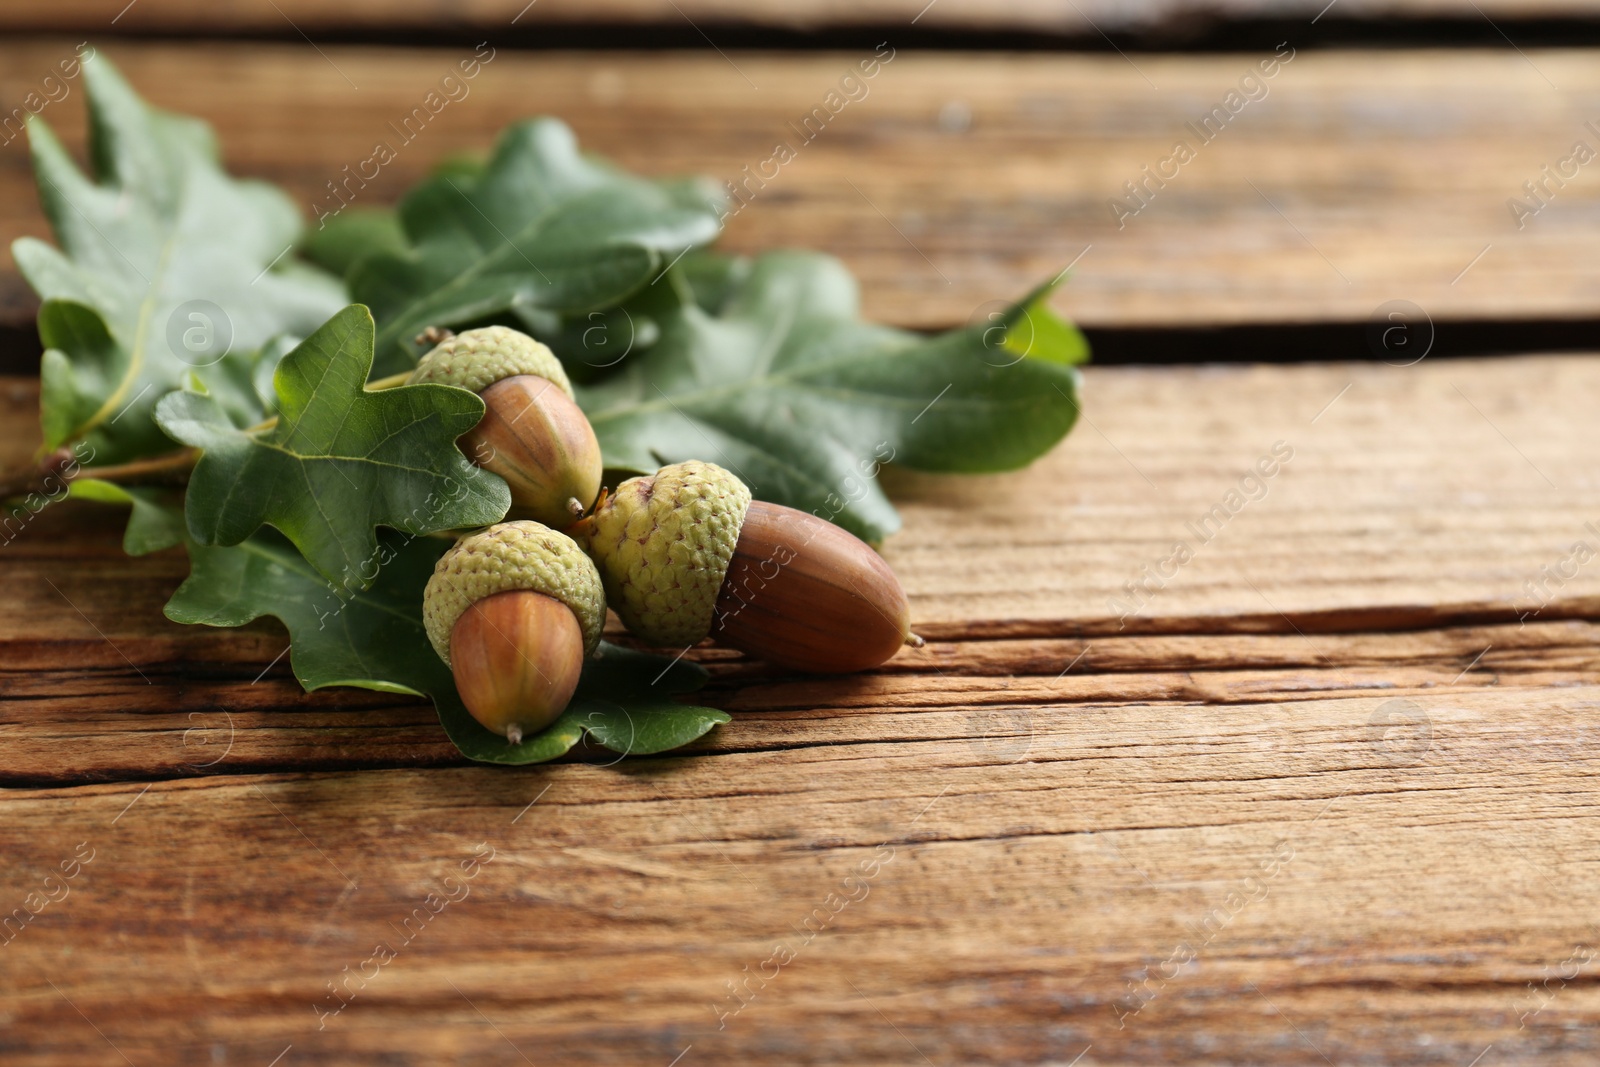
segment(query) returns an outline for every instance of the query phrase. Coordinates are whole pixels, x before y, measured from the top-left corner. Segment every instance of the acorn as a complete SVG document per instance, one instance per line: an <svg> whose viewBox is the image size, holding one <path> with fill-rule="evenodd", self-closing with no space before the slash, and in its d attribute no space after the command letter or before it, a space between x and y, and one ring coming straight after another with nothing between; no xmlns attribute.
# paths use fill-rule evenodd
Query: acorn
<svg viewBox="0 0 1600 1067"><path fill-rule="evenodd" d="M552 723L569 704L587 656L598 646L605 618L604 592L596 566L572 539L537 522L523 520L501 523L461 539L439 559L423 594L424 627L436 652L451 668L461 700L477 721L515 744Z"/></svg>
<svg viewBox="0 0 1600 1067"><path fill-rule="evenodd" d="M494 325L447 337L421 358L408 384L429 382L463 387L482 397L487 411L478 426L457 441L466 456L479 466L503 478L509 485L513 504L509 517L534 520L559 529L584 514L599 494L603 467L600 446L586 417L576 403L571 384L559 360L547 346L516 330Z"/></svg>
<svg viewBox="0 0 1600 1067"><path fill-rule="evenodd" d="M739 478L715 464L689 460L624 482L573 530L596 561L610 606L634 635L656 646L691 646L706 637L779 665L804 672L841 673L869 669L889 659L905 644L923 644L910 630L909 601L891 569L870 546L834 524L790 507L756 501Z"/></svg>

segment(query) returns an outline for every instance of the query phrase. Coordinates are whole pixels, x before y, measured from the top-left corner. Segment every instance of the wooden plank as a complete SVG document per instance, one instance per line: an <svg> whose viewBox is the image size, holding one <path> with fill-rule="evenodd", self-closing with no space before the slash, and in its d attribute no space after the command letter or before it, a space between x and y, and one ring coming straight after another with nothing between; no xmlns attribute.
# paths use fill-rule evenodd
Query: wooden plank
<svg viewBox="0 0 1600 1067"><path fill-rule="evenodd" d="M1600 614L1600 570L1573 553L1576 542L1600 546L1583 466L1596 434L1589 414L1600 401L1600 359L1579 356L1427 362L1408 368L1362 365L1281 368L1087 369L1086 424L1028 472L977 480L895 474L889 482L907 523L884 549L912 596L914 624L934 642L865 679L802 682L705 652L720 678L707 699L737 712L839 712L828 737L847 742L889 708L906 723L934 713L960 724L977 708L1133 701L1219 704L1458 686L1596 682L1591 619ZM288 642L270 621L233 631L177 627L159 609L187 571L181 550L130 560L121 555L116 510L64 503L44 510L0 551L0 733L10 749L0 783L30 784L298 768L456 763L425 704L358 692L299 695L281 657ZM18 379L0 388L0 456L27 456L36 383ZM1272 477L1247 480L1237 508L1203 545L1192 530L1281 439L1295 451ZM1143 573L1169 559L1177 539L1190 543L1195 556L1159 585ZM706 742L706 751L760 744L733 728ZM769 744L789 744L789 728L766 727ZM1142 602L1124 586L1143 582Z"/></svg>
<svg viewBox="0 0 1600 1067"><path fill-rule="evenodd" d="M1483 361L1428 361L1406 368L1367 364L1298 367L1221 366L1189 370L1100 368L1089 372L1083 424L1059 450L1029 470L991 480L899 476L890 483L907 525L885 548L929 622L962 621L963 632L1025 635L1209 628L1225 617L1231 626L1282 629L1286 613L1303 629L1394 629L1471 617L1510 622L1539 607L1526 582L1563 601L1545 610L1591 615L1600 601L1600 570L1564 563L1577 540L1600 543L1582 455L1599 430L1586 412L1600 384L1600 366L1591 357L1554 357ZM1280 441L1294 453L1269 480L1253 474ZM1552 585L1541 567L1575 571Z"/></svg>
<svg viewBox="0 0 1600 1067"><path fill-rule="evenodd" d="M305 0L237 0L223 5L196 0L144 0L128 11L114 0L14 0L0 12L0 28L37 32L270 32L359 28L385 32L442 27L474 27L489 31L578 23L634 25L668 24L681 21L712 26L767 27L810 31L844 27L917 27L926 30L1003 30L1079 36L1095 35L1101 30L1134 32L1199 21L1311 18L1324 6L1312 0L1056 0L1012 0L1002 5L976 0L824 0L799 6L770 0L678 0L672 7L650 0L546 0L526 5L518 0L460 0L447 6L426 0L361 0L334 5ZM1600 8L1593 0L1484 0L1477 5L1461 0L1344 0L1325 16L1332 20L1437 18L1478 19L1486 15L1499 19L1592 17Z"/></svg>
<svg viewBox="0 0 1600 1067"><path fill-rule="evenodd" d="M502 48L459 103L451 103L362 191L357 203L387 204L443 156L486 147L503 124L538 111L567 117L587 145L647 174L698 172L735 180L772 158L778 140L797 151L730 221L725 246L752 252L779 246L814 247L840 255L864 279L865 312L893 323L930 327L982 320L996 304L1077 263L1058 306L1089 326L1366 321L1388 300L1411 300L1435 319L1593 318L1600 304L1587 263L1600 213L1596 184L1572 180L1519 230L1507 202L1584 140L1595 146L1585 102L1600 93L1600 73L1588 51L1301 52L1207 145L1185 126L1210 112L1264 55L897 55L808 143L794 129L867 54L516 53ZM153 100L217 123L231 168L282 183L311 217L345 163L358 164L465 53L275 44L183 46L120 43L106 50ZM45 235L20 137L0 150L0 236ZM67 39L0 45L0 101L22 102L73 46ZM1119 228L1109 203L1184 138L1197 156ZM0 320L17 325L31 316L32 300L8 260L0 261ZM83 121L76 93L42 113L81 146Z"/></svg>
<svg viewBox="0 0 1600 1067"><path fill-rule="evenodd" d="M1600 687L1443 691L1415 696L1396 720L1384 697L1206 707L1018 705L1034 715L1024 755L967 737L884 738L884 722L852 743L517 771L471 768L235 778L8 792L0 827L6 907L57 894L0 949L7 1062L252 1063L627 1062L1058 1063L1131 1064L1157 1059L1199 1063L1470 1062L1492 1045L1499 1062L1592 1063L1600 1005L1593 977L1597 787L1593 725Z"/></svg>
<svg viewBox="0 0 1600 1067"><path fill-rule="evenodd" d="M911 595L915 627L935 639L1182 633L1382 630L1483 621L1503 624L1591 616L1600 604L1600 567L1568 560L1577 541L1600 542L1586 467L1600 433L1590 414L1600 403L1600 360L1591 355L1427 362L1407 368L1360 364L1285 367L1087 368L1084 422L1060 447L1023 472L987 477L926 476L890 469L886 484L906 524L883 548ZM46 510L0 552L7 609L0 612L0 642L45 644L83 634L83 620L56 610L63 593L76 603L105 605L94 621L113 642L141 642L135 661L168 657L175 627L153 627L133 604L157 602L186 572L181 552L125 560L114 538L116 512L107 509L101 531L79 532L83 515ZM281 650L251 635L246 657ZM89 654L106 666L122 662L110 649ZM24 384L11 393L25 410L30 392ZM1177 542L1188 544L1192 559L1176 562Z"/></svg>
<svg viewBox="0 0 1600 1067"><path fill-rule="evenodd" d="M873 675L846 679L797 679L708 650L697 653L716 679L695 699L736 713L736 720L686 750L694 753L754 752L878 740L917 742L965 739L984 751L1027 750L1036 720L1088 705L1152 704L1217 706L1363 697L1377 701L1508 687L1600 685L1596 624L1571 621L1500 627L1465 627L1423 632L1319 635L1315 647L1297 635L1198 635L1060 640L934 642ZM65 662L74 648L62 647L50 667L11 665L0 671L0 732L6 755L0 785L18 787L310 770L465 765L444 736L428 703L344 689L304 695L285 669L264 673L256 662L82 667ZM231 643L201 632L185 649L192 658Z"/></svg>

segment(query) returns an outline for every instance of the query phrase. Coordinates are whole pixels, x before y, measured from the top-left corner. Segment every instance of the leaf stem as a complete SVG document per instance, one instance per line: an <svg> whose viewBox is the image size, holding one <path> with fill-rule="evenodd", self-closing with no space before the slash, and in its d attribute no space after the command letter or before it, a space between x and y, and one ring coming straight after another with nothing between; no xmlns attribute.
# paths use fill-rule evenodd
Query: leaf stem
<svg viewBox="0 0 1600 1067"><path fill-rule="evenodd" d="M125 484L137 484L169 482L181 483L199 459L199 449L187 448L175 452L125 463L94 467L73 467L71 453L59 450L46 456L44 460L25 469L0 474L0 500L36 493L56 493L65 483L86 478Z"/></svg>
<svg viewBox="0 0 1600 1067"><path fill-rule="evenodd" d="M0 472L0 501L35 493L56 493L68 482L85 478L125 484L170 483L181 484L200 457L200 449L189 448L125 463L95 467L75 467L73 454L70 449L63 448L47 454L36 463L17 470ZM366 391L381 391L405 385L410 377L409 371L368 382ZM273 429L280 420L275 416L247 429L248 434Z"/></svg>
<svg viewBox="0 0 1600 1067"><path fill-rule="evenodd" d="M369 381L364 388L369 392L385 390L408 384L413 371L406 371L379 379Z"/></svg>
<svg viewBox="0 0 1600 1067"><path fill-rule="evenodd" d="M76 477L124 483L159 482L168 480L178 475L186 475L194 466L201 454L198 448L186 448L172 453L116 465L81 468Z"/></svg>

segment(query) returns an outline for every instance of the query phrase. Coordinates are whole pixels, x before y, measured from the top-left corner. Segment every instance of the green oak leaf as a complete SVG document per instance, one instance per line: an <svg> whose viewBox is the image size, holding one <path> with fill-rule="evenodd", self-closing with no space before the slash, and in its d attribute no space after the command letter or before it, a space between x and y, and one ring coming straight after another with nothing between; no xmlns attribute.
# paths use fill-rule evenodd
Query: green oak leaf
<svg viewBox="0 0 1600 1067"><path fill-rule="evenodd" d="M537 119L509 127L481 172L458 168L438 173L408 194L398 210L407 245L404 254L383 251L381 234L369 253L351 250L347 241L329 260L351 262L349 281L354 298L370 305L379 322L377 367L384 375L409 368L420 354L413 339L428 326L451 327L527 309L573 315L614 306L648 283L685 249L711 241L720 230L719 203L700 183L647 181L580 154L570 129L554 119Z"/></svg>
<svg viewBox="0 0 1600 1067"><path fill-rule="evenodd" d="M194 392L174 392L162 399L156 415L161 426L173 439L203 450L188 486L186 512L189 535L204 546L240 544L265 523L281 530L324 576L339 584L359 588L373 580L378 525L414 534L497 522L511 503L506 483L469 463L454 442L482 419L484 402L466 389L420 384L367 393L364 388L372 363L374 327L366 308L353 304L332 317L279 362L274 378L279 414L276 426L239 430L217 399Z"/></svg>
<svg viewBox="0 0 1600 1067"><path fill-rule="evenodd" d="M676 264L675 271L684 283L696 304L709 314L720 314L729 301L748 281L753 263L748 257L723 253L708 249L691 252Z"/></svg>
<svg viewBox="0 0 1600 1067"><path fill-rule="evenodd" d="M279 334L256 352L243 353L220 363L204 376L192 372L181 384L185 390L211 396L225 412L234 426L242 429L254 426L277 412L273 380L279 361L300 343L300 339Z"/></svg>
<svg viewBox="0 0 1600 1067"><path fill-rule="evenodd" d="M182 544L185 539L184 517L181 491L154 487L127 487L94 478L78 478L69 483L68 498L117 505L130 505L131 509L123 543L124 551L131 556L140 556Z"/></svg>
<svg viewBox="0 0 1600 1067"><path fill-rule="evenodd" d="M699 690L708 675L699 665L604 643L586 664L570 705L547 729L515 746L478 724L458 701L439 705L441 722L454 743L466 756L482 762L517 764L542 762L565 753L586 735L602 747L624 756L653 754L677 748L700 737L719 724L731 721L731 716L719 710L678 703L673 697Z"/></svg>
<svg viewBox="0 0 1600 1067"><path fill-rule="evenodd" d="M637 359L660 339L659 319L692 300L708 313L716 315L749 274L750 260L697 248L682 256L658 283L649 284L620 306L565 317L539 309L519 307L496 323L523 330L548 345L563 364L572 382L583 384L598 382L616 372L627 358Z"/></svg>
<svg viewBox="0 0 1600 1067"><path fill-rule="evenodd" d="M507 764L537 763L561 756L587 734L603 747L624 754L648 754L685 744L731 718L725 712L674 702L671 697L698 689L707 675L699 666L604 644L587 664L572 703L555 724L515 746L476 723L460 702L450 672L429 646L420 614L422 593L436 561L449 542L386 531L380 536L378 578L368 589L353 591L327 583L281 535L266 529L238 545L222 548L189 543L192 573L166 605L166 616L179 623L232 627L272 614L289 629L291 667L305 690L343 685L433 698L445 731L464 754L477 761Z"/></svg>
<svg viewBox="0 0 1600 1067"><path fill-rule="evenodd" d="M98 464L116 463L172 449L151 416L158 399L193 374L207 381L236 356L253 352L279 331L306 333L346 302L339 281L288 256L301 222L288 197L265 183L233 180L221 169L211 130L201 122L148 107L103 55L82 62L88 99L90 176L84 176L46 122L30 117L28 128L41 204L61 249L29 237L12 244L17 267L42 299L37 328L46 348L41 365L41 420L48 449L82 439L92 445Z"/></svg>
<svg viewBox="0 0 1600 1067"><path fill-rule="evenodd" d="M716 462L740 475L758 498L814 512L871 541L896 531L899 518L874 478L881 463L934 472L986 472L1021 468L1056 444L1072 428L1078 413L1076 364L1088 358L1087 346L1078 330L1054 316L1045 305L1054 282L983 323L929 337L858 321L857 283L837 260L809 253L781 252L759 256L715 317L690 298L660 318L661 338L650 350L578 397L601 442L607 468L642 471L690 458Z"/></svg>
<svg viewBox="0 0 1600 1067"><path fill-rule="evenodd" d="M393 209L381 207L348 207L336 215L322 218L316 228L308 229L305 240L305 255L313 262L341 276L346 276L364 257L377 253L403 255L406 250L406 239L397 214Z"/></svg>

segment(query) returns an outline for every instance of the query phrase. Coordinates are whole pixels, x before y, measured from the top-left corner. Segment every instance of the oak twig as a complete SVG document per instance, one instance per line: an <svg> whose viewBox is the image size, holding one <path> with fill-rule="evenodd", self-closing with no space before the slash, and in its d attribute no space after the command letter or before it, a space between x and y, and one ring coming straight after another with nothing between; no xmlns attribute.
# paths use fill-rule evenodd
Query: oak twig
<svg viewBox="0 0 1600 1067"><path fill-rule="evenodd" d="M187 448L163 455L102 467L79 466L71 450L63 448L49 454L42 460L26 468L0 474L0 501L36 493L54 495L69 482L89 478L123 484L183 484L199 457L199 449Z"/></svg>
<svg viewBox="0 0 1600 1067"><path fill-rule="evenodd" d="M160 484L183 485L199 457L199 449L187 448L166 454L121 464L93 467L78 466L76 456L70 448L62 447L26 468L0 473L0 502L40 492L52 497L71 481L90 478L122 484ZM366 391L379 391L407 384L410 371L368 382ZM250 433L262 432L277 427L279 420L276 415L244 431Z"/></svg>

